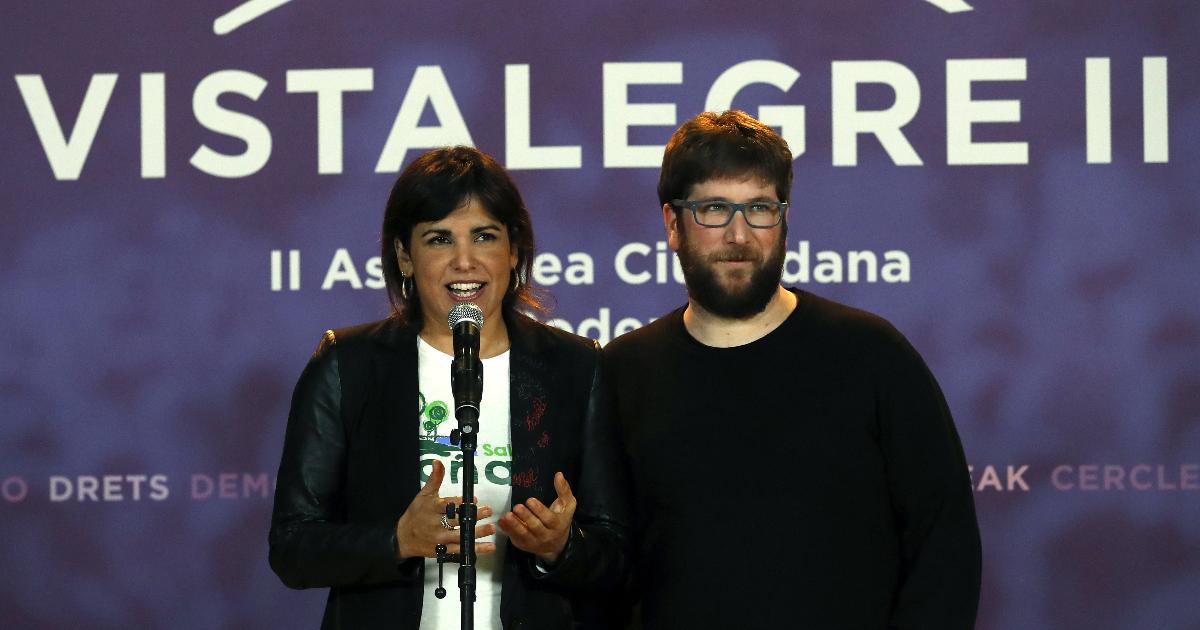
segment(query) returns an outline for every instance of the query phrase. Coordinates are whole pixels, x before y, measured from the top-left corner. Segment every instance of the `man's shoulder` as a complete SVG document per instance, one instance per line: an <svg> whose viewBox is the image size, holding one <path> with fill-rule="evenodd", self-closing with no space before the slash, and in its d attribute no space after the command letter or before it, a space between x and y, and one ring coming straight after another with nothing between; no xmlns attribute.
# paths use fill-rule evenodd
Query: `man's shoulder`
<svg viewBox="0 0 1200 630"><path fill-rule="evenodd" d="M677 309L660 317L637 329L621 335L605 346L605 353L609 360L619 360L624 357L638 356L642 353L656 351L669 341L675 333L678 326L681 309Z"/></svg>
<svg viewBox="0 0 1200 630"><path fill-rule="evenodd" d="M797 308L804 308L803 321L810 331L818 333L828 339L854 343L883 344L903 341L904 337L892 323L880 315L802 290L796 289L800 301Z"/></svg>

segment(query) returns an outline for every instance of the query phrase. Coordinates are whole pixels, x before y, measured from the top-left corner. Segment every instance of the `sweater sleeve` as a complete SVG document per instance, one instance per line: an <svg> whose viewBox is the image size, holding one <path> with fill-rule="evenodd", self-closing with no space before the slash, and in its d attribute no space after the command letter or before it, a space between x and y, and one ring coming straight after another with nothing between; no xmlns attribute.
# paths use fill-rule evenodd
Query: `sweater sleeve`
<svg viewBox="0 0 1200 630"><path fill-rule="evenodd" d="M889 490L898 529L901 558L900 584L889 625L892 629L951 630L974 628L979 596L981 571L981 546L966 458L944 396L929 369L914 348L896 331L875 361L880 438L887 469Z"/></svg>
<svg viewBox="0 0 1200 630"><path fill-rule="evenodd" d="M328 331L300 377L293 395L276 487L269 540L269 559L271 567L287 587L300 588L358 585L419 578L420 558L397 561L395 547L395 522L351 523L345 520L345 466L347 442L341 415L342 392L337 349L333 333Z"/></svg>
<svg viewBox="0 0 1200 630"><path fill-rule="evenodd" d="M550 570L536 570L531 574L537 579L546 580L570 589L581 590L610 591L619 586L624 578L628 556L627 546L629 513L626 476L615 426L609 412L608 390L605 385L601 351L596 344L581 439L586 448L582 448L578 486L572 490L579 501L568 543L558 563Z"/></svg>

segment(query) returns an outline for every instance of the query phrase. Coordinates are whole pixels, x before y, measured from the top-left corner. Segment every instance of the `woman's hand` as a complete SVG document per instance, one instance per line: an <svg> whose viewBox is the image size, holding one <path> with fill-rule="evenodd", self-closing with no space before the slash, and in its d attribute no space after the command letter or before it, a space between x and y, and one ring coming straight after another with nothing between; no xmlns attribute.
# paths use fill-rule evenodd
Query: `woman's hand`
<svg viewBox="0 0 1200 630"><path fill-rule="evenodd" d="M444 464L434 459L430 478L414 498L397 523L396 532L400 559L417 556L436 557L435 548L437 544L446 544L448 553L458 553L460 549L460 533L457 529L449 530L442 526L441 520L445 513L447 503L453 502L461 506L461 497L439 498L438 493L445 474ZM475 539L495 534L495 524L476 524ZM495 543L482 543L476 542L476 553L490 553L495 551ZM492 516L492 508L485 506L478 506L477 519L483 519ZM457 518L448 522L457 528Z"/></svg>
<svg viewBox="0 0 1200 630"><path fill-rule="evenodd" d="M533 554L543 562L552 565L556 563L567 543L577 502L563 474L557 472L554 481L557 497L549 508L536 498L529 498L524 505L519 504L512 510L499 519L498 524L517 548Z"/></svg>

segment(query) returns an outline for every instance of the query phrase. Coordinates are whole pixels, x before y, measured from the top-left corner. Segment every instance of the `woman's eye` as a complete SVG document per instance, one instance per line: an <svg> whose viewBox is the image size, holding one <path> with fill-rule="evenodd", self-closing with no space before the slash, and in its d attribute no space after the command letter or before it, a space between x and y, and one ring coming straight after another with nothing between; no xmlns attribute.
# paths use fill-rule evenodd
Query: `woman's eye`
<svg viewBox="0 0 1200 630"><path fill-rule="evenodd" d="M476 235L476 241L478 242L491 241L497 238L495 234L490 232L483 232Z"/></svg>
<svg viewBox="0 0 1200 630"><path fill-rule="evenodd" d="M449 243L450 242L448 238L441 235L433 236L427 240L427 244L433 245Z"/></svg>

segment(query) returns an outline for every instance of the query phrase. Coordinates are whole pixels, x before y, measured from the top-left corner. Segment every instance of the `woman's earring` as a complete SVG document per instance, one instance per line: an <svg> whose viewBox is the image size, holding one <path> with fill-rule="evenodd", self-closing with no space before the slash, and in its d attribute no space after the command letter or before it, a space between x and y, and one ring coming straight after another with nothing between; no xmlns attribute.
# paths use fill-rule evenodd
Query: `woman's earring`
<svg viewBox="0 0 1200 630"><path fill-rule="evenodd" d="M514 280L514 285L513 290L515 291L519 290L526 281L524 277L523 272L517 268L513 268L512 273Z"/></svg>
<svg viewBox="0 0 1200 630"><path fill-rule="evenodd" d="M409 295L415 288L413 278L410 276L406 276L401 272L400 294L405 301L409 300Z"/></svg>

